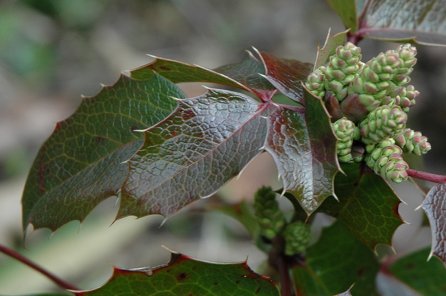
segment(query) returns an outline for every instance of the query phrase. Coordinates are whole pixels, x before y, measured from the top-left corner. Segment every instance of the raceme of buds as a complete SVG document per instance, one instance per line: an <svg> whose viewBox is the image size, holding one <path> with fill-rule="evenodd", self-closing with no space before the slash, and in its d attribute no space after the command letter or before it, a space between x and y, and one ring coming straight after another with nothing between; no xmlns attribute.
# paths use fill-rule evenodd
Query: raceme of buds
<svg viewBox="0 0 446 296"><path fill-rule="evenodd" d="M321 71L324 75L325 81L324 85L326 91L334 94L338 101L342 101L347 95L348 85L352 82L356 75L362 67L361 56L361 49L348 41L345 45L337 47L335 54L329 57L329 61L326 67L320 67Z"/></svg>
<svg viewBox="0 0 446 296"><path fill-rule="evenodd" d="M320 67L314 71L309 75L305 84L309 91L310 90L315 96L319 97L323 97L325 95L324 80L324 75L322 72L324 67Z"/></svg>
<svg viewBox="0 0 446 296"><path fill-rule="evenodd" d="M395 140L389 138L383 140L375 146L373 150L366 157L366 161L367 165L375 171L375 173L383 177L384 178L398 183L408 179L407 173L408 165L404 160L402 156L402 149L395 144Z"/></svg>
<svg viewBox="0 0 446 296"><path fill-rule="evenodd" d="M320 67L308 76L306 86L314 95L321 98L331 116L333 128L337 139L336 145L338 160L345 163L365 161L367 165L384 178L396 182L400 182L407 179L407 172L408 166L402 156L403 151L420 155L427 153L432 147L425 136L406 127L409 112L411 107L415 105L419 93L413 85L408 85L413 68L416 63L416 48L409 44L400 45L397 50L389 50L379 54L364 64L360 61L361 57L361 50L350 42L336 48L336 52L329 58L327 64Z"/></svg>
<svg viewBox="0 0 446 296"><path fill-rule="evenodd" d="M431 145L428 141L427 137L423 136L421 132L415 131L411 129L407 128L402 132L396 135L394 138L397 144L406 152L413 153L420 156L420 155L425 154L431 149Z"/></svg>
<svg viewBox="0 0 446 296"><path fill-rule="evenodd" d="M353 122L344 117L338 120L333 123L333 127L337 140L336 149L337 147L337 153L339 161L344 162L352 162L354 161L352 153L352 149L353 141L359 139L359 131Z"/></svg>
<svg viewBox="0 0 446 296"><path fill-rule="evenodd" d="M285 255L291 256L304 253L310 241L310 230L309 226L300 221L296 221L287 225L283 233L283 236L285 240Z"/></svg>
<svg viewBox="0 0 446 296"><path fill-rule="evenodd" d="M272 239L281 231L284 226L286 222L284 215L280 210L278 204L276 200L276 193L269 187L262 187L256 192L254 200L254 204L255 214L257 221L260 227L261 234L268 239Z"/></svg>
<svg viewBox="0 0 446 296"><path fill-rule="evenodd" d="M405 128L407 120L407 114L398 106L389 106L385 105L380 107L379 107L368 114L368 116L359 124L362 142L366 144L371 144L376 143L386 138L391 137L401 132Z"/></svg>

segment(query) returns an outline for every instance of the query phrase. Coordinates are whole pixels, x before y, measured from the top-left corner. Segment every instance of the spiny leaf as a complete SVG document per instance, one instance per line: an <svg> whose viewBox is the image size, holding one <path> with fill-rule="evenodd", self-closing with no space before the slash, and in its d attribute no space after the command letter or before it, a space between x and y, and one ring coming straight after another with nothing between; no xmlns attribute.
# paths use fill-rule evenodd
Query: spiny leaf
<svg viewBox="0 0 446 296"><path fill-rule="evenodd" d="M366 6L365 19L365 24L361 30L365 37L370 38L403 41L411 40L423 44L439 44L446 45L446 0L369 0Z"/></svg>
<svg viewBox="0 0 446 296"><path fill-rule="evenodd" d="M446 226L446 184L439 184L432 188L428 193L421 206L426 213L431 227L432 237L431 255L435 255L436 256L446 263L446 244L445 240Z"/></svg>
<svg viewBox="0 0 446 296"><path fill-rule="evenodd" d="M224 90L210 89L208 93L195 98L182 100L175 112L161 122L145 132L145 142L142 148L130 159L130 172L123 190L121 205L118 216L134 215L139 216L158 213L166 216L172 214L194 200L211 195L228 180L238 174L242 169L253 157L259 153L264 144L268 122L263 118L263 114L267 108L267 104L259 105L255 100L241 94Z"/></svg>
<svg viewBox="0 0 446 296"><path fill-rule="evenodd" d="M347 31L341 32L334 35L331 35L330 31L328 32L326 40L322 48L318 48L315 65L314 66L315 69L327 63L329 57L336 53L336 49L337 47L346 43L347 39L347 35L348 29Z"/></svg>
<svg viewBox="0 0 446 296"><path fill-rule="evenodd" d="M301 295L332 295L344 292L354 284L351 290L352 295L376 295L374 280L379 268L379 264L373 252L352 236L349 230L341 222L337 222L322 231L321 237L317 243L307 249L305 263L293 269L293 275L298 289Z"/></svg>
<svg viewBox="0 0 446 296"><path fill-rule="evenodd" d="M408 255L398 260L385 270L386 273L390 273L392 276L411 288L419 295L445 295L446 291L446 270L444 264L437 258L431 258L428 262L426 259L429 255L429 249L424 249Z"/></svg>
<svg viewBox="0 0 446 296"><path fill-rule="evenodd" d="M333 182L335 175L339 170L336 158L336 139L333 133L329 119L321 101L306 92L305 97L305 109L290 110L283 107L278 108L276 112L272 113L269 118L270 124L266 146L266 150L271 154L277 166L284 190L294 195L308 215L314 212L328 196L333 195Z"/></svg>
<svg viewBox="0 0 446 296"><path fill-rule="evenodd" d="M213 70L219 73L223 74L231 78L252 89L261 90L269 90L271 91L275 89L266 79L258 74L265 74L265 69L261 61L256 57L249 51L247 51L248 57L243 60L239 63L231 64L219 67Z"/></svg>
<svg viewBox="0 0 446 296"><path fill-rule="evenodd" d="M311 63L306 63L291 59L284 59L278 58L270 54L263 52L257 52L261 58L264 65L267 79L275 88L291 99L300 103L303 103L303 89L302 80L304 82L314 67Z"/></svg>
<svg viewBox="0 0 446 296"><path fill-rule="evenodd" d="M153 269L149 269L142 271L115 269L112 278L102 287L92 291L76 293L77 296L102 295L112 296L117 295L196 295L204 296L247 295L278 296L278 290L270 280L253 272L246 263L232 264L216 264L197 261L180 254L172 254L171 261L166 265Z"/></svg>
<svg viewBox="0 0 446 296"><path fill-rule="evenodd" d="M332 9L335 10L343 22L345 27L349 28L353 31L356 31L357 29L358 24L356 12L357 11L356 6L356 1L354 0L327 0Z"/></svg>
<svg viewBox="0 0 446 296"><path fill-rule="evenodd" d="M134 130L147 128L163 119L174 110L176 103L171 97L184 98L182 91L169 81L154 72L147 80L139 81L123 76L113 86L105 87L97 96L84 99L77 111L69 118L57 124L53 133L40 150L29 173L22 200L23 212L23 226L25 227L30 223L37 227L48 227L53 230L72 220L83 220L90 211L101 201L110 196L117 194L125 180L128 170L127 164L122 164L131 157L144 142Z"/></svg>
<svg viewBox="0 0 446 296"><path fill-rule="evenodd" d="M168 59L152 56L155 60L130 72L132 78L140 80L145 80L157 73L175 83L192 82L202 82L215 83L249 91L251 91L248 85L238 81L222 73L199 66Z"/></svg>
<svg viewBox="0 0 446 296"><path fill-rule="evenodd" d="M335 181L335 191L340 201L328 200L319 210L338 218L353 235L365 245L374 251L377 244L385 244L390 245L394 231L403 223L398 213L398 209L400 202L394 191L389 186L382 178L365 167L362 172L359 165L355 164L346 164L341 167L346 174L337 174Z"/></svg>

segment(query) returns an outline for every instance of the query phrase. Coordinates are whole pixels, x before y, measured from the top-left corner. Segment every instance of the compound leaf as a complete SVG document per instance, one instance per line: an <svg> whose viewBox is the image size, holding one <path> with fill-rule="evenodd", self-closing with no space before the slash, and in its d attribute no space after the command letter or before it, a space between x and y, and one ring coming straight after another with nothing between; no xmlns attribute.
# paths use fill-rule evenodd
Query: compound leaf
<svg viewBox="0 0 446 296"><path fill-rule="evenodd" d="M143 146L130 160L130 172L122 193L121 204L118 216L134 215L139 216L150 214L161 214L165 216L172 214L194 200L211 195L228 180L238 174L249 161L259 153L264 144L267 130L267 122L263 116L269 104L260 104L251 98L235 92L214 89L210 89L208 93L201 96L180 101L177 109L168 117L160 123L145 131L145 141Z"/></svg>
<svg viewBox="0 0 446 296"><path fill-rule="evenodd" d="M171 261L167 265L153 269L149 269L136 271L129 270L115 269L112 278L102 287L92 291L76 293L77 296L104 295L110 296L117 295L173 295L189 295L212 296L239 295L278 296L278 290L270 280L253 272L246 263L232 264L216 264L197 261L180 254L172 254Z"/></svg>
<svg viewBox="0 0 446 296"><path fill-rule="evenodd" d="M324 229L318 242L308 248L303 265L293 269L293 275L300 295L325 295L329 296L345 292L354 284L350 291L352 295L376 295L374 280L379 268L379 264L373 252L358 240L352 236L349 230L340 222L336 222L332 225Z"/></svg>
<svg viewBox="0 0 446 296"><path fill-rule="evenodd" d="M360 28L363 35L368 38L381 39L400 41L414 41L423 44L439 44L446 45L446 0L370 0L365 5L364 23L363 28Z"/></svg>
<svg viewBox="0 0 446 296"><path fill-rule="evenodd" d="M356 238L371 249L374 250L377 244L385 244L390 245L394 231L402 224L402 220L398 213L398 209L400 202L396 194L384 180L366 167L361 170L359 165L353 164L341 166L346 175L340 174L337 175L335 181L335 191L340 201L328 200L319 210L335 217L348 228Z"/></svg>
<svg viewBox="0 0 446 296"><path fill-rule="evenodd" d="M431 258L428 262L427 259L430 253L429 249L423 249L399 259L386 269L384 271L391 274L395 278L414 290L419 295L445 295L446 291L446 270L444 264L437 258Z"/></svg>
<svg viewBox="0 0 446 296"><path fill-rule="evenodd" d="M334 195L333 182L335 175L339 170L336 155L336 142L327 113L321 101L305 91L305 108L291 110L281 106L269 116L270 124L266 146L266 150L271 154L277 166L283 185L284 191L290 192L298 201L308 215L314 212L328 196Z"/></svg>
<svg viewBox="0 0 446 296"><path fill-rule="evenodd" d="M23 226L25 227L30 223L37 227L47 227L53 230L72 220L82 220L101 201L110 196L117 194L125 180L128 170L127 164L122 164L131 157L143 143L141 137L134 130L147 128L163 119L175 109L176 102L169 97L184 98L182 91L171 82L158 74L154 73L145 80L139 81L123 76L112 86L104 87L100 93L94 97L84 99L77 111L69 118L57 124L53 133L40 150L29 173L22 200L23 212Z"/></svg>
<svg viewBox="0 0 446 296"><path fill-rule="evenodd" d="M421 206L425 212L429 220L430 226L431 226L432 238L431 254L436 256L446 263L446 240L445 236L446 230L446 184L439 184L432 188L428 193Z"/></svg>

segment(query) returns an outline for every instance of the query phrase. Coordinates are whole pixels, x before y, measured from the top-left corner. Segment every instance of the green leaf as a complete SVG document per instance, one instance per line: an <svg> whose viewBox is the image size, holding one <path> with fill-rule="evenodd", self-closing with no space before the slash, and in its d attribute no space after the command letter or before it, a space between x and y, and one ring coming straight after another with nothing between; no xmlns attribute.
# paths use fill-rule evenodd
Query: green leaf
<svg viewBox="0 0 446 296"><path fill-rule="evenodd" d="M397 41L413 41L423 44L439 44L446 45L446 0L441 0L370 0L366 5L366 11L364 17L365 24L360 30L363 36L370 38Z"/></svg>
<svg viewBox="0 0 446 296"><path fill-rule="evenodd" d="M260 104L251 98L235 92L214 89L210 89L208 93L201 96L180 101L177 110L164 120L146 131L144 145L130 160L130 172L122 193L121 204L118 217L130 215L141 216L149 214L160 214L167 216L174 213L194 200L206 197L212 194L228 180L237 175L250 160L259 153L264 144L267 128L267 122L263 117L268 104Z"/></svg>
<svg viewBox="0 0 446 296"><path fill-rule="evenodd" d="M118 295L161 295L169 296L180 295L197 295L204 296L245 295L278 296L278 290L270 280L253 272L246 263L234 264L215 264L193 260L183 255L177 254L172 254L172 258L168 265L163 266L153 269L139 270L141 271L131 270L115 269L112 278L102 287L93 291L78 293L78 295L105 295L109 296Z"/></svg>
<svg viewBox="0 0 446 296"><path fill-rule="evenodd" d="M331 226L323 230L321 237L317 243L307 249L305 263L293 269L293 276L298 289L301 295L332 295L344 292L354 285L351 291L351 295L375 295L375 277L379 269L379 264L373 252L352 236L349 230L341 222L336 222Z"/></svg>
<svg viewBox="0 0 446 296"><path fill-rule="evenodd" d="M356 6L356 1L354 0L327 0L332 9L337 13L343 22L345 27L352 30L352 31L356 31L358 26L356 12L357 11Z"/></svg>
<svg viewBox="0 0 446 296"><path fill-rule="evenodd" d="M341 32L334 35L331 35L329 30L325 43L322 48L318 48L315 65L314 66L315 69L321 66L326 64L328 61L329 57L336 53L336 49L337 47L345 44L347 40L347 33L348 31Z"/></svg>
<svg viewBox="0 0 446 296"><path fill-rule="evenodd" d="M355 237L372 250L375 250L376 244L385 244L390 245L394 231L403 223L398 213L398 209L400 202L395 193L383 179L370 170L364 167L363 172L358 164L346 164L341 167L346 175L338 174L335 180L335 191L339 201L329 200L319 209L321 211L338 218L339 222L343 224Z"/></svg>
<svg viewBox="0 0 446 296"><path fill-rule="evenodd" d="M306 63L296 60L278 58L270 54L263 52L258 52L266 70L266 74L265 75L268 81L278 90L289 98L299 103L303 103L303 88L302 81L305 81L308 76L312 71L313 67L312 63Z"/></svg>
<svg viewBox="0 0 446 296"><path fill-rule="evenodd" d="M238 81L218 72L196 65L189 64L173 60L152 56L155 60L154 61L138 68L130 72L132 79L146 80L153 76L155 72L175 83L192 82L204 82L213 83L250 91L251 89Z"/></svg>
<svg viewBox="0 0 446 296"><path fill-rule="evenodd" d="M291 193L298 201L308 215L314 212L324 201L327 197L334 194L333 181L336 174L339 170L336 155L336 139L333 133L329 118L321 101L305 91L305 109L288 109L282 106L269 116L270 126L265 149L272 155L278 169L279 175L283 183L283 190Z"/></svg>
<svg viewBox="0 0 446 296"><path fill-rule="evenodd" d="M419 295L428 295L432 296L437 295L445 295L446 291L446 270L442 262L438 258L434 257L427 261L430 251L429 249L424 249L399 259L388 268L389 269L384 271L391 274L395 278L396 278L406 285L410 287Z"/></svg>
<svg viewBox="0 0 446 296"><path fill-rule="evenodd" d="M445 240L444 236L446 232L446 184L440 184L433 187L428 193L421 206L425 212L428 218L431 228L432 236L432 240L431 253L439 258L446 263L446 249Z"/></svg>
<svg viewBox="0 0 446 296"><path fill-rule="evenodd" d="M123 76L112 86L104 87L100 93L94 97L84 99L77 111L69 118L57 124L53 133L40 150L29 173L22 200L23 212L23 226L25 227L30 223L37 227L47 227L53 230L71 220L83 220L90 211L100 202L108 197L118 193L127 176L128 167L125 163L139 148L143 142L139 134L132 131L149 127L163 119L174 110L177 102L169 97L184 98L182 91L169 81L154 72L147 80L139 81Z"/></svg>
<svg viewBox="0 0 446 296"><path fill-rule="evenodd" d="M222 66L213 70L231 78L252 89L261 90L269 90L271 91L275 89L266 79L258 74L265 74L265 69L263 63L249 51L247 51L248 57L238 63Z"/></svg>

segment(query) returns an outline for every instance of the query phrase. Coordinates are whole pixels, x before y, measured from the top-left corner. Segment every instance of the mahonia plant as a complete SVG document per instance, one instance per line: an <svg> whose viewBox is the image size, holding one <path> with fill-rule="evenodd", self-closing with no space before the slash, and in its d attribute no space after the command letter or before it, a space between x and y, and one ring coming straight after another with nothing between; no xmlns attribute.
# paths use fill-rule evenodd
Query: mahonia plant
<svg viewBox="0 0 446 296"><path fill-rule="evenodd" d="M361 60L361 49L349 42L344 45L338 46L334 54L329 57L328 63L317 68L310 74L305 83L306 87L316 96L331 104L332 117L334 121L332 125L337 138L337 154L340 162L348 163L365 161L367 165L383 178L396 182L407 180L409 165L403 160L403 151L420 155L427 153L432 147L425 136L406 127L409 112L411 107L415 105L415 98L419 93L412 85L408 85L416 60L416 48L408 44L401 45L398 49L384 52L364 63ZM333 96L339 103L333 111Z"/></svg>
<svg viewBox="0 0 446 296"><path fill-rule="evenodd" d="M318 49L315 65L291 59L285 59L254 49L243 61L213 69L162 58L123 74L114 85L104 87L96 96L84 99L76 112L66 120L57 123L53 133L40 150L30 171L22 197L23 227L48 228L53 231L72 220L82 221L97 204L113 195L119 199L117 218L161 214L167 218L194 201L211 196L226 182L242 172L244 167L261 152L269 153L275 163L280 179L280 188L261 187L256 193L252 203L244 201L234 205L221 198L210 207L238 219L267 258L255 273L245 263L219 264L199 261L172 251L170 262L160 267L134 270L114 269L111 279L97 290L84 291L37 266L16 252L0 244L0 251L40 271L66 292L75 295L250 295L277 296L304 295L378 295L375 283L390 275L393 283L398 281L421 295L441 295L444 291L446 249L444 238L446 227L446 185L440 184L432 188L421 205L431 223L432 247L398 258L378 252L377 244L391 245L394 232L403 222L398 212L400 199L387 181L401 182L412 177L440 183L446 183L446 177L410 169L402 153L426 154L432 147L424 135L407 127L408 116L420 93L409 82L416 63L416 49L411 43L383 52L364 63L358 42L367 37L417 43L446 42L446 13L444 1L327 0L343 21L347 30L327 38L323 47ZM205 88L204 94L189 98L177 84L188 82L212 83L220 88ZM319 224L330 224L318 232ZM425 262L429 254L438 257Z"/></svg>

